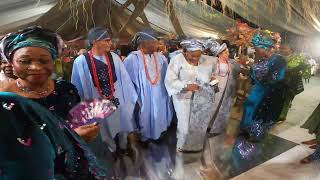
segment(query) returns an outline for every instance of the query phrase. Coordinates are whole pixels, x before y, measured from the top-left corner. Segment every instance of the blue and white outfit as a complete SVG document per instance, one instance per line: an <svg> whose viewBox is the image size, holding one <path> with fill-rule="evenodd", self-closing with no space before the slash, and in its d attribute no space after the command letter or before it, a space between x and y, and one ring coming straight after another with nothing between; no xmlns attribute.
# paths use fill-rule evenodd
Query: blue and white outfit
<svg viewBox="0 0 320 180"><path fill-rule="evenodd" d="M112 151L116 148L113 138L119 133L122 132L128 133L132 132L136 129L136 125L133 116L134 108L138 97L134 87L128 74L119 56L114 53L111 53L115 70L115 74L117 79L114 83L115 92L114 96L119 100L118 110L105 120L101 123L101 134L102 138L110 147ZM87 61L84 55L80 55L75 61L74 63L72 75L72 82L78 90L80 97L84 100L89 100L97 98L101 98L100 94L94 84L89 68ZM106 62L105 56L94 56L94 59L104 63Z"/></svg>
<svg viewBox="0 0 320 180"><path fill-rule="evenodd" d="M139 110L137 120L139 125L140 131L142 138L142 142L148 139L157 140L161 135L161 134L167 130L171 123L172 117L172 103L164 84L165 75L167 70L167 60L164 56L157 52L152 55L145 55L146 62L148 69L145 69L144 64L143 55L141 51L134 51L124 60L124 64L129 74L134 85L136 91L138 95L138 100ZM146 71L149 73L151 80L156 79L156 64L154 63L158 63L159 80L157 84L152 85L147 78ZM156 58L156 61L153 59Z"/></svg>

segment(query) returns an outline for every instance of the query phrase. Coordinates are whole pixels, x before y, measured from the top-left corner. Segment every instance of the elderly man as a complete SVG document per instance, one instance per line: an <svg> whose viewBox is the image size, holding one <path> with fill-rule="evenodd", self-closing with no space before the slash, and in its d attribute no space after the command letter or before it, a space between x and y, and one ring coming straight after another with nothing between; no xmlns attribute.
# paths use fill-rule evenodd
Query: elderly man
<svg viewBox="0 0 320 180"><path fill-rule="evenodd" d="M158 52L158 42L152 31L138 32L133 41L139 50L131 53L124 61L125 65L133 83L138 94L138 115L137 119L141 135L141 140L145 142L150 139L155 140L159 139L162 133L165 132L171 123L172 115L172 104L165 87L164 82L166 72L168 64L166 58Z"/></svg>
<svg viewBox="0 0 320 180"><path fill-rule="evenodd" d="M72 82L77 88L82 99L87 100L103 98L111 100L114 104L118 106L118 110L107 119L100 123L102 140L106 143L111 151L115 151L118 147L123 150L126 149L127 143L127 135L135 130L136 126L133 117L133 113L137 98L136 92L129 76L119 56L111 51L110 50L112 44L111 37L107 29L102 27L97 27L90 30L88 36L89 46L93 47L87 53L85 52L76 59L74 63L72 75ZM117 136L119 139L119 146L117 146L114 140ZM95 145L96 150L100 152L100 145Z"/></svg>

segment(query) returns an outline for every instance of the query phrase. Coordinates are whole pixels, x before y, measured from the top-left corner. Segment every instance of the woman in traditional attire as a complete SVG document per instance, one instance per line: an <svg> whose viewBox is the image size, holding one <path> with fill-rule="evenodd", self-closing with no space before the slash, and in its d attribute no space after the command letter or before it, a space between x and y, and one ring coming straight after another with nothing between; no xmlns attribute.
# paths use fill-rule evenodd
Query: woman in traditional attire
<svg viewBox="0 0 320 180"><path fill-rule="evenodd" d="M7 35L2 41L1 47L3 54L7 61L12 64L14 71L18 78L17 80L10 82L4 87L0 89L0 91L12 92L29 99L42 105L48 109L59 118L50 118L53 120L61 118L67 121L69 110L81 100L75 88L72 84L62 81L56 81L49 79L53 71L53 60L58 57L61 47L62 42L60 37L54 32L37 27L31 27L15 33ZM95 138L99 131L99 126L95 124L88 126L82 126L74 130L86 141L89 141ZM69 172L69 169L65 169L66 167L58 165L54 168L59 168L67 173L71 173L71 175L77 177L77 172ZM63 123L61 127L70 133L73 131L69 129ZM39 110L42 115L47 113L47 112ZM70 135L66 134L68 138L75 138ZM20 119L25 116L18 114ZM44 120L41 116L38 120ZM76 166L76 164L70 164L70 166ZM26 142L21 140L22 144ZM71 161L67 163L76 163ZM79 177L81 180L81 176L79 173ZM58 120L56 123L59 124ZM21 129L21 134L23 129ZM77 146L77 144L72 145Z"/></svg>
<svg viewBox="0 0 320 180"><path fill-rule="evenodd" d="M308 119L302 126L302 128L308 129L310 134L314 134L316 135L316 139L314 142L315 146L316 144L316 149L314 153L308 156L301 160L301 163L305 164L309 163L313 161L320 161L320 103ZM313 141L309 141L310 143Z"/></svg>
<svg viewBox="0 0 320 180"><path fill-rule="evenodd" d="M119 56L111 51L110 50L112 44L111 37L107 29L102 27L97 27L90 30L88 35L89 45L92 47L89 52L81 55L76 59L74 63L71 82L75 85L82 99L86 100L90 100L98 98L105 98L111 100L118 106L118 110L100 124L101 130L101 137L112 152L120 152L120 150L127 150L127 142L128 134L134 132L136 125L133 114L135 105L137 100L137 94L129 76ZM100 146L98 142L96 145L93 145L97 152L100 152ZM119 144L117 147L115 138L119 137Z"/></svg>
<svg viewBox="0 0 320 180"><path fill-rule="evenodd" d="M169 65L166 76L165 82L167 90L170 96L172 96L175 110L177 115L178 122L177 127L177 151L181 152L190 151L199 151L203 149L203 143L204 143L208 125L213 116L212 106L214 105L214 98L215 94L214 87L209 84L211 82L213 73L213 60L202 57L203 46L202 42L196 39L184 40L181 44L184 48L184 53L175 56Z"/></svg>
<svg viewBox="0 0 320 180"><path fill-rule="evenodd" d="M291 54L293 53L291 49L290 48L289 56L287 56L287 64L288 68L285 79L286 89L285 96L285 100L280 117L279 116L278 122L280 123L286 120L287 115L293 101L294 97L304 91L304 87L303 83L302 74L306 72L308 66L306 60L304 56L300 54Z"/></svg>
<svg viewBox="0 0 320 180"><path fill-rule="evenodd" d="M138 101L137 120L142 142L147 142L147 140L156 140L160 138L161 134L165 132L171 124L172 116L172 105L170 97L169 97L164 84L164 80L167 69L167 59L157 51L158 49L158 42L152 31L147 31L143 32L138 32L133 39L134 45L140 49L133 52L124 60L124 64L131 78L138 96Z"/></svg>
<svg viewBox="0 0 320 180"><path fill-rule="evenodd" d="M226 44L224 43L220 45L219 43L214 40L208 40L206 47L210 47L211 52L213 56L219 56L214 62L214 70L215 68L214 77L219 81L218 85L219 89L219 93L216 94L215 99L215 103L212 110L218 114L212 120L209 124L208 128L210 133L215 134L220 134L225 133L226 127L229 121L231 108L234 100L237 87L237 82L241 69L239 64L234 60L229 58L229 51Z"/></svg>
<svg viewBox="0 0 320 180"><path fill-rule="evenodd" d="M12 65L5 60L0 57L1 62L0 63L1 67L0 65L0 87L6 86L5 85L5 84L11 81L14 81L17 77L13 74L13 70Z"/></svg>
<svg viewBox="0 0 320 180"><path fill-rule="evenodd" d="M284 98L285 86L284 82L287 64L284 58L280 55L272 53L272 48L275 43L268 34L258 33L252 37L252 43L256 51L256 58L261 59L258 63L253 65L251 76L254 84L248 97L245 103L243 116L240 125L241 135L244 135L248 140L257 141L261 140L267 132L275 123L279 119L284 102Z"/></svg>
<svg viewBox="0 0 320 180"><path fill-rule="evenodd" d="M63 42L57 34L49 30L38 27L30 27L16 33L8 34L1 42L2 57L13 66L14 73L18 78L14 81L7 83L0 91L5 92L12 92L32 100L41 104L57 115L66 120L68 119L69 111L80 102L80 98L75 87L72 84L65 81L57 81L50 78L53 72L54 66L53 62L58 57L63 45ZM85 137L86 135L81 133L84 129L92 131L91 133L95 134L98 130L98 125L90 128L84 127L75 130Z"/></svg>

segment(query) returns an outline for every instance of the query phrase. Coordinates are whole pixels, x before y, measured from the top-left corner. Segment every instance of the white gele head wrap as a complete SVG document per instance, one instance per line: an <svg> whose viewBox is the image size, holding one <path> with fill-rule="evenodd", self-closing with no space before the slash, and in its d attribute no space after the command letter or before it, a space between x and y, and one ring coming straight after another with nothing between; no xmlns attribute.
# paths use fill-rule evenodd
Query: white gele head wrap
<svg viewBox="0 0 320 180"><path fill-rule="evenodd" d="M198 50L203 51L204 49L203 42L199 41L201 40L193 39L188 39L190 40L185 40L180 43L183 48L190 52L191 50L191 52L194 51L200 51Z"/></svg>
<svg viewBox="0 0 320 180"><path fill-rule="evenodd" d="M203 45L205 50L212 48L211 47L219 45L219 44L215 39L211 38L206 38L208 39L203 40Z"/></svg>
<svg viewBox="0 0 320 180"><path fill-rule="evenodd" d="M222 52L227 49L227 45L224 43L220 45L218 42L214 44L213 45L210 49L210 50L214 56L216 56L220 54Z"/></svg>

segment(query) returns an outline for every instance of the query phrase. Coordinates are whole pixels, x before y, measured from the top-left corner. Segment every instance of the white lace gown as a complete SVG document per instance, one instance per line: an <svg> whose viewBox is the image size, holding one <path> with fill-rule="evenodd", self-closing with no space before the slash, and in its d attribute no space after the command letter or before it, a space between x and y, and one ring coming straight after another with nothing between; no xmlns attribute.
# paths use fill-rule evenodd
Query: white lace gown
<svg viewBox="0 0 320 180"><path fill-rule="evenodd" d="M212 118L213 114L212 108L214 101L214 88L208 85L213 74L213 59L201 57L198 66L194 66L188 63L182 53L172 59L169 65L166 76L165 82L167 90L170 96L172 96L175 110L177 115L178 122L177 127L177 149L181 149L187 151L197 151L202 150L208 124ZM197 84L201 87L199 91L194 93L183 90L187 84Z"/></svg>

